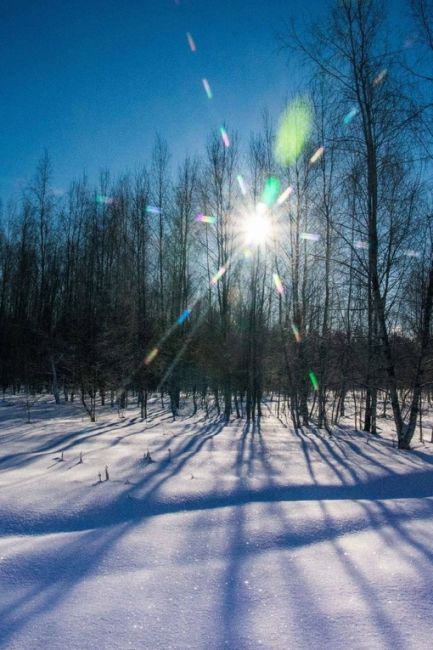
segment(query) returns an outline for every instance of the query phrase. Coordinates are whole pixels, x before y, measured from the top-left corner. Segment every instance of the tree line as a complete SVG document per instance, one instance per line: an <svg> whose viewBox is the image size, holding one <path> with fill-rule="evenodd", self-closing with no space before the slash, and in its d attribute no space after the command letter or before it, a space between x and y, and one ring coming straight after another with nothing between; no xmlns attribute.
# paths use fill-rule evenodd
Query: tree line
<svg viewBox="0 0 433 650"><path fill-rule="evenodd" d="M281 37L282 45L302 68L305 83L296 93L312 113L312 134L291 166L279 165L274 154L278 124L264 113L262 130L243 142L231 132L229 145L219 132L210 134L200 157L187 157L174 171L167 143L157 136L148 166L114 180L106 170L93 186L85 176L75 180L60 198L53 190L50 157L45 153L20 201L3 207L0 234L0 381L4 392L52 390L56 401L80 399L93 421L97 403L108 400L122 408L132 393L146 418L148 393L158 391L176 416L183 395L190 395L195 411L214 409L224 417L261 417L266 397L271 396L281 417L290 417L296 428L314 423L329 430L344 416L350 403L356 427L376 434L378 417L392 416L399 448L409 448L424 405L430 403L433 379L431 327L433 288L431 173L433 134L432 110L433 10L432 0L414 0L408 4L411 34L398 36L380 0L341 0L331 5L322 23L289 27ZM265 205L272 229L260 245L248 243L248 219ZM280 195L269 199L276 184Z"/></svg>

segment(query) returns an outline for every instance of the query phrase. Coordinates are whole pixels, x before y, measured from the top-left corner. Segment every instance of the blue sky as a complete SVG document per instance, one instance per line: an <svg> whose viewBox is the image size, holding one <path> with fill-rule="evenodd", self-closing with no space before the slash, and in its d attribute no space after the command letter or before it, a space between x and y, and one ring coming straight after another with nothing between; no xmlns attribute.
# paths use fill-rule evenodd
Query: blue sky
<svg viewBox="0 0 433 650"><path fill-rule="evenodd" d="M108 168L115 174L134 169L148 159L155 133L159 132L168 141L175 164L184 154L202 151L209 132L223 121L245 138L259 125L261 112L266 106L275 116L295 83L285 54L280 52L275 34L297 9L300 3L290 0L214 0L134 0L40 0L36 1L10 0L2 9L0 24L0 77L2 81L0 148L1 156L0 197L19 196L20 189L31 176L44 148L48 149L54 169L54 186L66 188L69 180L86 171L93 180L101 168ZM312 0L304 5L310 14L319 16L323 2ZM201 85L203 76L209 80L215 98L209 101ZM190 53L185 34L191 32L197 45L197 54Z"/></svg>

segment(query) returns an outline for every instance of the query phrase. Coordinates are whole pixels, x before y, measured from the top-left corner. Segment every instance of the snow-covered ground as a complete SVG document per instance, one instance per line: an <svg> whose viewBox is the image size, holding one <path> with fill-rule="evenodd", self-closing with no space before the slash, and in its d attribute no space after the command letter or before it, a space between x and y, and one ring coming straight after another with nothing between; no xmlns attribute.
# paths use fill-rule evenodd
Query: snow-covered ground
<svg viewBox="0 0 433 650"><path fill-rule="evenodd" d="M295 432L270 415L262 419L260 430L235 420L226 426L216 419L205 421L202 413L190 418L187 412L175 422L153 401L147 423L141 421L136 407L129 409L122 420L107 406L93 425L88 422L79 403L56 405L45 396L32 407L30 425L19 399L10 397L0 407L0 647L17 650L118 649L180 650L186 648L213 650L383 648L420 650L432 647L433 565L433 445L426 444L411 452L396 451L388 439L366 440L364 435L341 430L331 438L323 431ZM149 448L153 463L142 460ZM104 481L107 464L110 480Z"/></svg>

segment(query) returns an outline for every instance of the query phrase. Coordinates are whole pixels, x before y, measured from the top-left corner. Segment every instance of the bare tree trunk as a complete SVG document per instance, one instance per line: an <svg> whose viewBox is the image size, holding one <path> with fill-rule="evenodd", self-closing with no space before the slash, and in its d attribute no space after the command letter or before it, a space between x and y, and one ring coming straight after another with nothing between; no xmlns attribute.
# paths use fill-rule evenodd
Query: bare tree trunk
<svg viewBox="0 0 433 650"><path fill-rule="evenodd" d="M55 399L56 404L60 404L60 396L57 377L57 373L53 355L51 353L50 356L50 361L52 376L52 385L53 395Z"/></svg>

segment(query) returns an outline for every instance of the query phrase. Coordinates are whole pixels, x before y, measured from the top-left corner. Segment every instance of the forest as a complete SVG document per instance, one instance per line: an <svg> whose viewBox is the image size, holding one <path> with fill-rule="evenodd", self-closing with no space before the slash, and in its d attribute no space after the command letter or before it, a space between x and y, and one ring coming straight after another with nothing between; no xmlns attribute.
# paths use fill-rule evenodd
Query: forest
<svg viewBox="0 0 433 650"><path fill-rule="evenodd" d="M262 416L264 399L271 399L279 415L298 428L313 423L330 431L351 403L355 428L376 434L378 417L392 417L396 446L407 450L433 398L432 335L433 281L433 209L431 188L433 151L433 6L430 0L411 0L409 34L399 37L380 2L342 0L329 10L326 21L308 26L287 25L278 37L283 54L302 68L303 83L289 97L279 117L263 112L262 130L245 138L224 125L202 143L201 153L175 162L163 134L157 136L142 168L113 179L107 166L95 183L82 174L62 194L53 189L53 166L46 151L18 201L4 201L1 210L0 249L0 377L2 391L31 396L51 391L57 403L80 400L92 423L98 418L98 406L109 403L121 411L132 399L145 419L149 394L156 393L175 418L184 399L191 400L194 410L250 420Z"/></svg>

